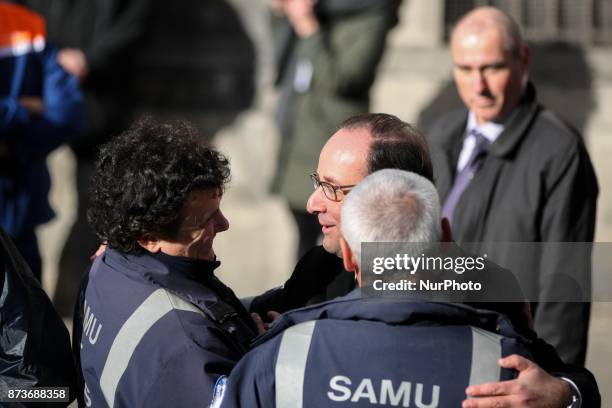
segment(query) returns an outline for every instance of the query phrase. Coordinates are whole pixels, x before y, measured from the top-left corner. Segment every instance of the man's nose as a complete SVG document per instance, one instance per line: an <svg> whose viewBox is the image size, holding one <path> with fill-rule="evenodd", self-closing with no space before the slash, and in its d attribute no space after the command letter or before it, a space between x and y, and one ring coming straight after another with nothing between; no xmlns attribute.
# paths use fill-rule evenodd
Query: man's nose
<svg viewBox="0 0 612 408"><path fill-rule="evenodd" d="M480 94L484 93L487 89L488 87L486 78L482 71L478 70L474 70L474 72L472 78L472 87L474 92Z"/></svg>
<svg viewBox="0 0 612 408"><path fill-rule="evenodd" d="M216 233L228 230L229 228L229 222L228 220L220 210L219 210L215 218L215 231Z"/></svg>
<svg viewBox="0 0 612 408"><path fill-rule="evenodd" d="M325 211L326 198L325 198L321 187L314 190L309 197L306 205L306 209L309 213L314 214L320 213Z"/></svg>

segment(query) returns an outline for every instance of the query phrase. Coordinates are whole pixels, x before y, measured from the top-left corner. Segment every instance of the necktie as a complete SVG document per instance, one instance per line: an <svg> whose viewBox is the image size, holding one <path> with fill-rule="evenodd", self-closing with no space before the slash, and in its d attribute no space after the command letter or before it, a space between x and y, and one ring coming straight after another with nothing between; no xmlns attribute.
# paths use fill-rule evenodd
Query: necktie
<svg viewBox="0 0 612 408"><path fill-rule="evenodd" d="M469 132L476 138L476 143L472 152L465 166L456 176L451 189L445 201L442 211L442 216L447 218L452 225L452 218L454 210L461 196L471 181L479 167L482 157L486 154L486 150L490 143L488 139L481 134L477 129L474 129Z"/></svg>

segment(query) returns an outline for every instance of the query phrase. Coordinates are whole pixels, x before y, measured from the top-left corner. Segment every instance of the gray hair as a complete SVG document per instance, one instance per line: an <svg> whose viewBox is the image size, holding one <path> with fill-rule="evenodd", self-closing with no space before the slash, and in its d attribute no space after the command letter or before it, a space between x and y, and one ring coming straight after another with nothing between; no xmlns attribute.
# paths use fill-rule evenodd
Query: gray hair
<svg viewBox="0 0 612 408"><path fill-rule="evenodd" d="M440 206L439 197L435 188L429 180L412 172L395 169L384 169L372 173L360 182L347 196L341 210L341 230L361 269L361 242L393 242L438 243L441 237ZM415 256L421 252L421 248L414 247Z"/></svg>

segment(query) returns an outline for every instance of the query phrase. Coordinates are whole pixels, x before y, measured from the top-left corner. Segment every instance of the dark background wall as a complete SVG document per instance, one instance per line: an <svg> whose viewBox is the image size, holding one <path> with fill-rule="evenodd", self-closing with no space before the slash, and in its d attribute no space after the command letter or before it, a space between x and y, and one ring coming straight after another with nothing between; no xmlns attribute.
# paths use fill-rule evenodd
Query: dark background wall
<svg viewBox="0 0 612 408"><path fill-rule="evenodd" d="M255 54L253 45L246 33L235 10L223 0L184 0L173 2L165 0L152 0L150 14L147 20L145 36L133 60L133 75L130 92L133 103L132 115L152 114L159 118L181 117L192 121L211 137L217 129L230 123L240 111L250 106L254 95Z"/></svg>

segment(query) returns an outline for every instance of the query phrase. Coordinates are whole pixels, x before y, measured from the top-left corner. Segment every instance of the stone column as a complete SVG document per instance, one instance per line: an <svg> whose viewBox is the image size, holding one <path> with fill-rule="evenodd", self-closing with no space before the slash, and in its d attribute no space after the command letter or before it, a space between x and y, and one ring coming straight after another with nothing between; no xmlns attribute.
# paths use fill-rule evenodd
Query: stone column
<svg viewBox="0 0 612 408"><path fill-rule="evenodd" d="M393 46L405 47L436 48L443 45L444 27L444 0L417 1L413 0L405 0L401 6L400 15L400 24L391 35L391 42Z"/></svg>

